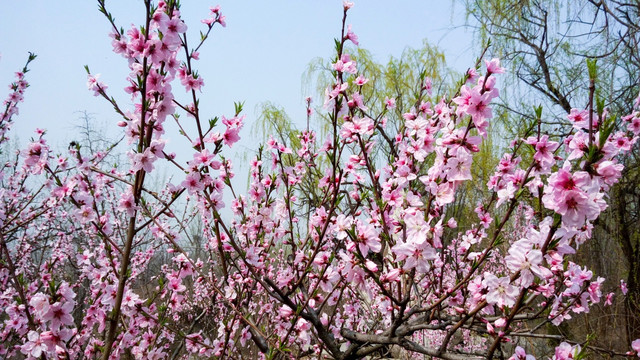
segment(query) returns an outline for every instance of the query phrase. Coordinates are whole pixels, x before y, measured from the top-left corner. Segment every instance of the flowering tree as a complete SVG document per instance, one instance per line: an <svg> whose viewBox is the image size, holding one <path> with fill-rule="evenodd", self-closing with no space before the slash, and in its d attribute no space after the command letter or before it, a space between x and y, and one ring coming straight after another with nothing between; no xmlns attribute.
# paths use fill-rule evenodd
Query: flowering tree
<svg viewBox="0 0 640 360"><path fill-rule="evenodd" d="M177 1L146 1L144 24L124 32L100 0L100 9L111 25L113 50L125 58L130 70L126 90L135 106L123 108L88 68L88 88L114 106L129 145L129 167L110 167L102 161L110 149L86 155L78 144L71 147L68 155L55 156L39 130L33 142L3 167L0 218L2 309L6 309L0 329L0 354L9 358L59 359L296 358L307 357L345 359L387 356L430 356L445 359L504 358L529 359L534 356L521 339L551 339L559 342L552 359L584 358L587 350L607 351L545 332L546 324L558 325L605 298L600 289L603 280L570 259L576 247L589 239L592 223L606 207L606 192L619 178L622 167L616 159L634 144L640 131L640 97L634 104L635 111L619 121L605 109L594 105L592 85L589 107L571 110L572 135L560 145L542 132L540 115L502 158L487 186L492 195L476 206L477 220L470 228L458 229L456 220L445 215L462 183L472 180L470 166L488 130L492 100L499 95L495 77L504 71L496 59L476 62L450 97L431 99L430 81L427 77L397 133L388 133L385 115L396 103L388 98L379 113L370 113L361 96L368 82L344 46L359 40L345 20L352 3L344 2L342 28L333 65L335 80L325 93L324 109L330 122L330 136L319 142L313 130L300 131L298 147L271 139L252 161L248 194L242 195L232 186L233 165L223 154L237 142L245 119L238 104L234 114L209 120L199 109L199 94L205 83L195 68L200 49L215 25L226 25L219 7L212 8L198 43L190 46ZM192 159L183 164L165 152L164 122L175 119L192 146ZM184 172L184 181L154 192L144 181L163 162ZM182 248L189 219L199 217L206 256L197 258ZM27 84L24 79L25 68L14 85L1 120L2 142ZM298 213L301 182L313 180L324 195L305 218ZM172 256L151 279L145 277L151 259L161 251ZM374 147L386 146L392 161L382 163L371 156ZM640 350L640 339L627 352L613 355L635 357ZM232 199L227 212L222 193L227 191ZM590 79L596 78L595 63L589 66ZM529 148L531 157L519 155Z"/></svg>
<svg viewBox="0 0 640 360"><path fill-rule="evenodd" d="M491 1L470 0L463 2L471 18L475 18L476 35L486 34L491 37L492 51L510 60L504 63L512 69L504 82L511 96L501 96L499 108L516 116L511 118L510 123L515 125L524 113L529 113L532 104L544 104L547 116L543 116L543 126L553 132L553 123L566 124L568 115L577 104L586 104L587 93L575 83L588 83L588 74L584 70L584 58L598 58L599 75L596 83L600 97L611 111L622 114L630 112L638 90L640 63L638 58L640 39L640 8L631 3L617 0L588 1L582 6L573 6L565 1L545 0L526 2L506 0ZM640 336L640 252L633 250L640 247L640 224L636 205L640 198L636 191L640 183L637 171L640 147L636 145L619 161L625 168L618 183L609 190L608 208L594 225L592 240L575 254L596 271L610 278L624 277L628 291L624 298L614 302L615 306L597 311L580 317L585 321L585 327L599 335L592 344L622 345L621 337L626 336L629 342ZM554 130L557 135L568 135L567 126L561 126ZM611 321L625 323L627 326L616 326L616 331L611 331ZM598 321L603 313L610 319L606 324ZM593 256L600 253L600 249L607 249L608 256ZM583 329L570 329L579 333Z"/></svg>

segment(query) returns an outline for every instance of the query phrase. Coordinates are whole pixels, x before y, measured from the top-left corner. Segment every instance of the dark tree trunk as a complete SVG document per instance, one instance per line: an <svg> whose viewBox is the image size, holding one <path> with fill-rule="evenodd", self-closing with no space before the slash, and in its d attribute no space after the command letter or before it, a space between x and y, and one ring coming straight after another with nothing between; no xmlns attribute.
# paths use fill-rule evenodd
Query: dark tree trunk
<svg viewBox="0 0 640 360"><path fill-rule="evenodd" d="M627 284L628 292L626 298L628 343L636 339L640 338L640 247L638 243L637 229L634 228L639 224L633 224L628 217L627 204L626 197L628 193L622 185L616 191L615 205L617 210L617 218L620 231L619 238L620 243L628 264L628 269Z"/></svg>

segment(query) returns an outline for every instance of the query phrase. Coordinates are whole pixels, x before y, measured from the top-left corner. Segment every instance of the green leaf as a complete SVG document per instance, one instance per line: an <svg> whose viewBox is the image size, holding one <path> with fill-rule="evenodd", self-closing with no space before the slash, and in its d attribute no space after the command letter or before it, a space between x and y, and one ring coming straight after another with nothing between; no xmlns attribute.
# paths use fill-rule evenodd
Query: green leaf
<svg viewBox="0 0 640 360"><path fill-rule="evenodd" d="M602 116L604 109L605 105L604 107L605 100L600 95L598 91L596 94L596 105L597 113L599 117L603 117Z"/></svg>
<svg viewBox="0 0 640 360"><path fill-rule="evenodd" d="M209 127L210 129L215 127L219 119L218 117L214 117L213 119L209 119Z"/></svg>
<svg viewBox="0 0 640 360"><path fill-rule="evenodd" d="M536 120L541 119L542 115L542 109L543 109L542 105L537 105L539 106L534 106L534 112L536 116Z"/></svg>
<svg viewBox="0 0 640 360"><path fill-rule="evenodd" d="M607 118L604 122L602 126L601 130L599 134L600 138L599 139L599 147L602 148L614 129L615 127L616 115L612 115Z"/></svg>
<svg viewBox="0 0 640 360"><path fill-rule="evenodd" d="M496 239L492 245L494 247L496 247L503 243L504 243L504 239L500 234Z"/></svg>
<svg viewBox="0 0 640 360"><path fill-rule="evenodd" d="M238 115L242 112L244 104L244 101L240 102L234 102L235 112L236 117Z"/></svg>
<svg viewBox="0 0 640 360"><path fill-rule="evenodd" d="M597 70L596 59L586 59L589 77L590 80L594 80L595 82L597 75Z"/></svg>

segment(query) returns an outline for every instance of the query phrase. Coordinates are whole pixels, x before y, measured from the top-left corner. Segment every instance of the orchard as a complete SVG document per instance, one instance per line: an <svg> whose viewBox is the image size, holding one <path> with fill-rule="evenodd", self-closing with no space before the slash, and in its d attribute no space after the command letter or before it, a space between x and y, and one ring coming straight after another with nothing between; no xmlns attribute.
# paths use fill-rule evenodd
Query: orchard
<svg viewBox="0 0 640 360"><path fill-rule="evenodd" d="M0 170L0 354L3 359L447 359L583 359L599 356L640 358L640 339L625 341L624 350L603 348L553 329L575 326L572 318L627 294L625 284L605 291L605 279L575 260L576 249L591 240L594 224L608 207L609 193L625 170L621 160L637 146L640 129L640 96L635 99L628 114L614 114L598 96L598 63L588 59L583 70L590 80L582 90L587 106L570 109L562 137L546 130L541 106L510 143L483 186L487 195L476 204L473 219L457 218L451 210L466 183L477 181L470 171L490 132L501 78L507 70L485 50L447 95L436 95L433 82L423 71L410 105L399 121L390 120L398 100L390 96L374 106L366 101L373 85L352 51L360 42L347 17L354 4L343 2L342 24L331 61L331 83L320 100L307 100L307 124L317 110L326 122L326 135L307 127L287 137L271 137L252 158L247 189L236 188L234 166L229 156L247 119L238 103L233 114L205 114L200 110L208 74L198 72L199 51L213 31L223 31L226 19L219 7L210 8L199 37L188 36L178 1L145 1L143 23L122 29L103 0L97 1L110 29L111 45L129 71L126 89L113 89L87 67L87 89L112 105L127 148L125 161L116 165L107 161L113 147L90 151L77 142L62 151L50 147L45 130L37 130L31 142L19 151L7 152L12 123L19 120L19 104L28 93L28 69L38 63L33 53L17 75L0 114L0 138L3 160ZM168 138L184 136L191 145L187 162L164 150ZM174 168L181 177L157 189L149 182L150 175L166 167ZM127 94L134 106L118 102L112 93ZM180 134L165 133L169 121L181 128ZM194 252L184 244L197 240L202 250ZM192 221L201 223L196 235L189 229Z"/></svg>

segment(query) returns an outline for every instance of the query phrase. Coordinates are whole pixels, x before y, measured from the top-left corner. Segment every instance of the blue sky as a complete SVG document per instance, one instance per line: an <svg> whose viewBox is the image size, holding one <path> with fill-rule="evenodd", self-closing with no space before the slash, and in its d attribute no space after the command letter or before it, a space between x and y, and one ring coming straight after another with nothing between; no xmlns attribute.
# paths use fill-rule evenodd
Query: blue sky
<svg viewBox="0 0 640 360"><path fill-rule="evenodd" d="M182 0L182 13L194 42L203 26L199 20L207 17L209 7L219 3L227 20L227 28L215 27L210 39L201 50L201 60L198 69L205 82L201 100L203 111L211 117L218 115L233 115L233 101L245 101L246 126L241 135L246 139L250 138L251 123L258 117L256 106L266 100L283 106L294 120L304 119L304 97L308 95L303 88L302 75L312 58L332 56L334 38L339 36L342 7L342 1L331 0L269 1L222 1L217 2ZM98 126L106 126L112 136L118 135L117 117L103 99L94 97L86 88L86 74L83 66L88 64L93 73L100 73L110 92L124 104L128 104L129 97L122 91L128 71L126 60L111 52L108 21L97 11L97 2L88 0L62 1L24 0L5 5L0 15L0 85L7 86L13 79L13 74L25 61L29 50L38 55L27 78L31 84L14 125L13 135L25 143L36 127L47 128L49 143L62 149L77 136L78 110L92 113ZM448 1L395 1L361 0L350 10L347 22L353 25L353 31L359 36L360 46L369 49L378 61L386 62L390 56L400 56L405 47L420 47L424 39L442 48L452 68L463 71L474 61L477 53L469 33L460 27L464 22L464 6ZM118 24L127 29L131 23L141 24L144 14L142 2L127 0L106 0L107 7L115 17ZM252 141L243 141L245 148L255 148ZM176 146L181 142L170 135L170 140ZM7 90L0 92L0 96L6 97ZM182 91L176 83L176 92Z"/></svg>

